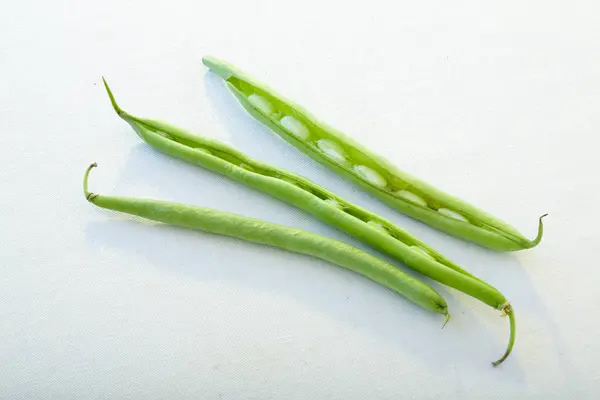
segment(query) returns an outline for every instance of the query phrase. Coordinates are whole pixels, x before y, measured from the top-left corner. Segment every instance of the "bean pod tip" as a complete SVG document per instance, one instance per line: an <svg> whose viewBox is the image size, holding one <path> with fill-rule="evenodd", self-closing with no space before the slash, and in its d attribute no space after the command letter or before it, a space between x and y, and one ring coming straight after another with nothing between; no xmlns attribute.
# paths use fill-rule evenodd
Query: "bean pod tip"
<svg viewBox="0 0 600 400"><path fill-rule="evenodd" d="M444 328L450 320L451 318L450 313L446 311L445 317L446 316L445 320L441 328L441 329L445 329Z"/></svg>
<svg viewBox="0 0 600 400"><path fill-rule="evenodd" d="M545 213L539 217L538 226L538 232L536 236L532 241L531 239L529 246L525 247L527 248L531 248L536 246L541 242L543 235L544 231L543 220L547 215L548 217L548 213Z"/></svg>
<svg viewBox="0 0 600 400"><path fill-rule="evenodd" d="M111 104L114 110L119 116L123 117L126 113L121 109L117 103L115 98L105 78L103 76L102 79L103 83L108 95L111 102Z"/></svg>
<svg viewBox="0 0 600 400"><path fill-rule="evenodd" d="M506 360L511 353L514 346L516 330L516 321L514 313L514 310L512 306L508 301L502 307L501 312L502 310L502 316L508 316L510 324L510 337L508 346L505 352L501 358L496 361L492 362L492 366L496 367Z"/></svg>
<svg viewBox="0 0 600 400"><path fill-rule="evenodd" d="M96 194L88 191L88 180L90 172L93 168L97 167L97 163L93 162L86 170L85 175L84 173L83 188L84 194L86 198L88 201L92 201L92 200L99 195Z"/></svg>

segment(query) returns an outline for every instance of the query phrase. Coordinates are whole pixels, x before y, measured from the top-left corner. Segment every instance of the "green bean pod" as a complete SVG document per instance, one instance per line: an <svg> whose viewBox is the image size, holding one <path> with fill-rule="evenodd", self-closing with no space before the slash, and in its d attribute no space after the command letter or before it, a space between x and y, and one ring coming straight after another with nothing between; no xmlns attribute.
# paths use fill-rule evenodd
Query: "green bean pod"
<svg viewBox="0 0 600 400"><path fill-rule="evenodd" d="M322 259L355 272L401 295L424 309L445 315L447 321L449 317L446 300L430 286L398 269L387 262L345 243L306 231L226 212L205 208L156 200L99 195L88 191L88 179L91 169L97 166L94 162L85 172L83 186L86 199L96 206L138 216L152 220L186 228L199 230L215 234L233 237L252 242L268 245L297 253L308 255Z"/></svg>
<svg viewBox="0 0 600 400"><path fill-rule="evenodd" d="M400 170L386 159L372 152L342 133L320 121L303 108L284 98L265 85L257 81L228 63L209 56L203 58L203 63L223 79L244 108L255 118L267 126L285 140L318 162L326 166L392 207L409 216L447 233L497 251L516 251L534 247L541 241L543 234L543 216L539 218L537 236L532 240L525 237L515 228L482 210L462 200L448 194Z"/></svg>
<svg viewBox="0 0 600 400"><path fill-rule="evenodd" d="M498 290L469 273L417 238L404 229L386 219L344 199L304 177L283 169L255 160L234 148L212 139L192 134L182 129L157 120L138 118L127 113L119 107L106 81L105 86L113 107L117 114L133 128L140 138L154 148L162 152L228 177L252 188L259 190L306 212L326 223L361 240L375 249L387 254L418 272L476 298L494 308L510 314L511 332L507 354L511 351L514 341L514 316L507 300Z"/></svg>

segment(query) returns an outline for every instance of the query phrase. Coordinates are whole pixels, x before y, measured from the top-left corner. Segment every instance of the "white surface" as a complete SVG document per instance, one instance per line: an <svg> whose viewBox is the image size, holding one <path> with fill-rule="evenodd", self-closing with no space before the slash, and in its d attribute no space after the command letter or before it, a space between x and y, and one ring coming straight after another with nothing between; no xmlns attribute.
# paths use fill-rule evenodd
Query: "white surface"
<svg viewBox="0 0 600 400"><path fill-rule="evenodd" d="M564 399L597 398L600 385L598 294L599 215L598 140L600 121L600 7L596 1L467 2L181 1L62 1L7 2L0 13L0 185L0 399L384 399L409 398ZM107 194L151 197L207 206L303 228L357 244L352 239L267 196L149 149L112 111L99 79L105 74L123 108L136 115L166 120L231 144L253 156L300 173L401 224L504 292L517 309L518 335L514 355L497 370L489 364L504 351L509 326L495 311L455 291L434 285L447 299L454 319L441 331L442 318L423 311L365 279L320 261L226 238L149 224L91 206L83 198L80 179L91 160L100 163L91 178L91 189ZM547 211L546 236L538 249L512 254L497 254L450 238L389 209L305 157L249 117L221 82L200 64L207 53L230 61L414 174L479 205L533 236L538 216Z"/></svg>

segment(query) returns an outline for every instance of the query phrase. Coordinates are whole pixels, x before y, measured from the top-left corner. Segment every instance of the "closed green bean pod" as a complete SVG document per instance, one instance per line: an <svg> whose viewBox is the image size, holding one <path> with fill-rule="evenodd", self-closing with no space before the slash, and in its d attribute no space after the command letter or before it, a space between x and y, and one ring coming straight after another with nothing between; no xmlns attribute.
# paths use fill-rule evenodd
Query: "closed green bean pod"
<svg viewBox="0 0 600 400"><path fill-rule="evenodd" d="M209 56L203 58L203 63L227 82L227 86L247 111L285 140L318 162L326 166L390 206L409 216L447 233L497 251L515 251L534 247L541 241L543 234L542 215L539 219L537 236L532 240L525 237L515 228L484 211L460 199L450 195L400 170L384 158L372 152L349 137L320 121L303 108L284 98L265 85L257 81L228 63Z"/></svg>
<svg viewBox="0 0 600 400"><path fill-rule="evenodd" d="M430 286L398 269L385 261L345 243L309 232L231 213L201 207L155 200L100 195L88 192L88 179L91 169L96 166L95 162L86 171L84 178L84 193L88 201L97 206L173 225L241 239L247 241L263 244L322 259L355 272L378 283L383 286L390 289L423 308L449 317L446 300Z"/></svg>
<svg viewBox="0 0 600 400"><path fill-rule="evenodd" d="M511 348L514 341L514 320L509 304L506 299L498 290L469 273L417 238L404 229L374 213L342 198L306 178L288 171L256 160L230 146L212 139L192 134L182 129L160 121L135 117L122 110L118 105L105 80L105 85L115 112L133 128L140 138L157 150L175 157L218 173L258 190L305 211L320 220L359 239L374 248L389 255L415 270L429 277L472 296L494 308L508 312L511 316Z"/></svg>

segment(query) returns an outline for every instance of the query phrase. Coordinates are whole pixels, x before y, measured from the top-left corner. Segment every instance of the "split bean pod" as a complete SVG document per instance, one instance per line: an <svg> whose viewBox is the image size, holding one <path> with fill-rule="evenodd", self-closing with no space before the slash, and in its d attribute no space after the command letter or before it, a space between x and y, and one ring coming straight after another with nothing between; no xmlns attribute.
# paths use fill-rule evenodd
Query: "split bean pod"
<svg viewBox="0 0 600 400"><path fill-rule="evenodd" d="M405 214L447 233L497 251L515 251L534 247L541 241L543 233L542 215L539 219L537 237L531 240L525 237L515 228L482 210L462 200L448 194L400 170L387 160L375 154L339 131L318 120L303 108L284 98L268 87L228 63L209 56L203 58L203 63L223 79L244 108L255 118L263 123L285 140L312 158L359 186L385 203Z"/></svg>

